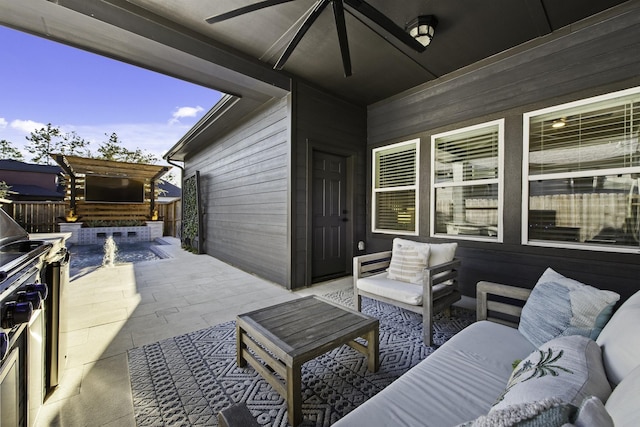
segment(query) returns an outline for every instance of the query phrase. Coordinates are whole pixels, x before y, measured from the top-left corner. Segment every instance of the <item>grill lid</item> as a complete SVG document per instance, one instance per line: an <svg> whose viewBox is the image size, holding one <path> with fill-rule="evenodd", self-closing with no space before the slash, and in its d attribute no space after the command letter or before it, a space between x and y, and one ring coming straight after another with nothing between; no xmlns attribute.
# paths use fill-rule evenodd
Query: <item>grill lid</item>
<svg viewBox="0 0 640 427"><path fill-rule="evenodd" d="M0 207L0 248L5 245L12 242L20 240L28 240L28 233L12 218L2 209Z"/></svg>

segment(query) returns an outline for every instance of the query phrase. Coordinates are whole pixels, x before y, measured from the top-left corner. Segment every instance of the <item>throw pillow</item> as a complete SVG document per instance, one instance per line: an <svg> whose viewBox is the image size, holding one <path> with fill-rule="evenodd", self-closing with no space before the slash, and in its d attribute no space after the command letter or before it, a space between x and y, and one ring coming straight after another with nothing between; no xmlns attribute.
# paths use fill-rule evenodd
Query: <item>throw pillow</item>
<svg viewBox="0 0 640 427"><path fill-rule="evenodd" d="M614 305L621 298L617 293L598 289L566 277L548 268L538 280L522 310L520 322L518 329L533 345L538 346L558 336L581 335L595 339L611 316Z"/></svg>
<svg viewBox="0 0 640 427"><path fill-rule="evenodd" d="M508 427L514 426L523 427L561 427L568 424L576 410L574 405L563 403L559 398L551 398L538 401L516 404L500 410L493 411L486 415L483 415L472 421L460 425L457 427L493 427L497 426Z"/></svg>
<svg viewBox="0 0 640 427"><path fill-rule="evenodd" d="M520 362L512 374L506 389L490 411L500 410L515 404L540 400L551 397L556 397L567 403L578 405L588 396L596 396L602 401L606 401L611 392L611 387L605 375L600 347L592 339L582 336L575 335L556 338L544 344L526 358Z"/></svg>
<svg viewBox="0 0 640 427"><path fill-rule="evenodd" d="M601 400L594 396L588 396L582 403L579 408L573 423L576 427L591 427L595 426L600 427L614 427L614 423L612 418L607 411Z"/></svg>
<svg viewBox="0 0 640 427"><path fill-rule="evenodd" d="M429 259L428 266L431 267L452 261L454 258L457 247L457 243L443 243L439 244L430 244L430 254Z"/></svg>
<svg viewBox="0 0 640 427"><path fill-rule="evenodd" d="M429 245L424 243L414 242L396 238L393 244L392 255L388 271L388 278L391 279L417 284L422 284L424 275L423 269L427 267L429 256Z"/></svg>

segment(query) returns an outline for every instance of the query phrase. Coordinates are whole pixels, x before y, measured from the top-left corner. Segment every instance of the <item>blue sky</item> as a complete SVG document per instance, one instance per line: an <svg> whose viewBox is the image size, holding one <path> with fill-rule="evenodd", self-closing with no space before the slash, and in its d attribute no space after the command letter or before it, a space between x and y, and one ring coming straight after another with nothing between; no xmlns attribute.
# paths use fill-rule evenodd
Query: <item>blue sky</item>
<svg viewBox="0 0 640 427"><path fill-rule="evenodd" d="M160 157L184 135L222 96L219 92L42 38L0 26L0 44L2 51L0 58L0 138L12 142L15 147L22 150L26 161L31 161L31 154L23 150L30 132L51 123L65 132L75 131L78 135L92 142L91 149L95 152L100 143L108 139L104 134L117 133L124 146L129 149L139 148Z"/></svg>

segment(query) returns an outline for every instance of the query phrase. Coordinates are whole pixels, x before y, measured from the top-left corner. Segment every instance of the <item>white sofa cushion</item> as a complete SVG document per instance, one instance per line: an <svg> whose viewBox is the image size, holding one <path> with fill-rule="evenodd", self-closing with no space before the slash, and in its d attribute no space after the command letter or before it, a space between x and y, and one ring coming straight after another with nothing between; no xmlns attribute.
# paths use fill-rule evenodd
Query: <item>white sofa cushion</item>
<svg viewBox="0 0 640 427"><path fill-rule="evenodd" d="M610 382L614 386L616 385L633 370L640 365L640 343L638 327L638 319L640 319L640 291L633 295L621 305L604 328L596 341L602 349L605 369Z"/></svg>
<svg viewBox="0 0 640 427"><path fill-rule="evenodd" d="M491 406L502 391L513 369L512 362L527 356L535 348L516 329L486 321L481 321L473 324L451 338L435 352L399 378L373 398L364 403L334 425L339 427L358 426L453 426L487 413Z"/></svg>
<svg viewBox="0 0 640 427"><path fill-rule="evenodd" d="M621 381L615 388L606 402L605 407L612 418L616 427L636 427L640 425L640 366L638 366Z"/></svg>
<svg viewBox="0 0 640 427"><path fill-rule="evenodd" d="M518 328L522 334L530 340L534 345L539 346L552 339L559 336L580 335L595 339L611 316L615 304L619 299L619 295L614 292L598 289L566 277L548 268L538 280L522 310L520 323Z"/></svg>
<svg viewBox="0 0 640 427"><path fill-rule="evenodd" d="M421 243L395 238L393 244L392 255L388 271L388 278L394 280L417 284L422 284L424 280L424 269L428 266L429 256L429 244Z"/></svg>
<svg viewBox="0 0 640 427"><path fill-rule="evenodd" d="M518 364L511 376L504 393L490 411L500 410L512 405L540 400L552 397L556 397L567 403L578 405L588 396L596 396L602 401L606 401L612 391L605 374L600 347L592 339L578 335L557 337L541 346Z"/></svg>

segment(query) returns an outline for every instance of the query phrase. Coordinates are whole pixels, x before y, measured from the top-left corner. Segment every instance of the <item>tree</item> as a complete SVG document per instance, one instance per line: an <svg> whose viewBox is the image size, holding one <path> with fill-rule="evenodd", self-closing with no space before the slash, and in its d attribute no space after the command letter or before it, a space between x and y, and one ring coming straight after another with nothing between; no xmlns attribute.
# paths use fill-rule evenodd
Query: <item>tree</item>
<svg viewBox="0 0 640 427"><path fill-rule="evenodd" d="M11 187L8 185L7 185L5 181L0 181L0 199L5 199L8 194Z"/></svg>
<svg viewBox="0 0 640 427"><path fill-rule="evenodd" d="M135 163L155 163L159 160L152 154L143 152L141 149L137 148L133 151L121 146L121 142L117 134L114 131L109 137L108 141L102 143L97 150L99 154L96 158L107 160Z"/></svg>
<svg viewBox="0 0 640 427"><path fill-rule="evenodd" d="M19 150L15 148L11 142L4 140L0 140L0 159L11 159L21 161L25 160L22 154Z"/></svg>
<svg viewBox="0 0 640 427"><path fill-rule="evenodd" d="M51 165L52 160L49 154L58 153L69 155L79 155L84 151L88 152L86 148L89 142L77 135L74 131L65 134L57 127L49 123L44 127L32 132L26 138L29 142L26 148L29 152L33 154L32 161L36 163Z"/></svg>
<svg viewBox="0 0 640 427"><path fill-rule="evenodd" d="M102 143L98 149L97 148L98 155L94 157L101 159L114 161L118 159L120 153L123 149L120 145L119 138L115 132L110 135L108 140Z"/></svg>
<svg viewBox="0 0 640 427"><path fill-rule="evenodd" d="M50 154L55 151L56 139L60 137L61 133L59 127L53 127L49 122L47 126L31 132L26 138L30 143L25 147L32 155L33 153L32 162L39 163L51 164Z"/></svg>
<svg viewBox="0 0 640 427"><path fill-rule="evenodd" d="M90 151L88 148L89 142L82 138L74 131L63 135L59 148L59 153L66 155L78 155L85 154L90 155Z"/></svg>

